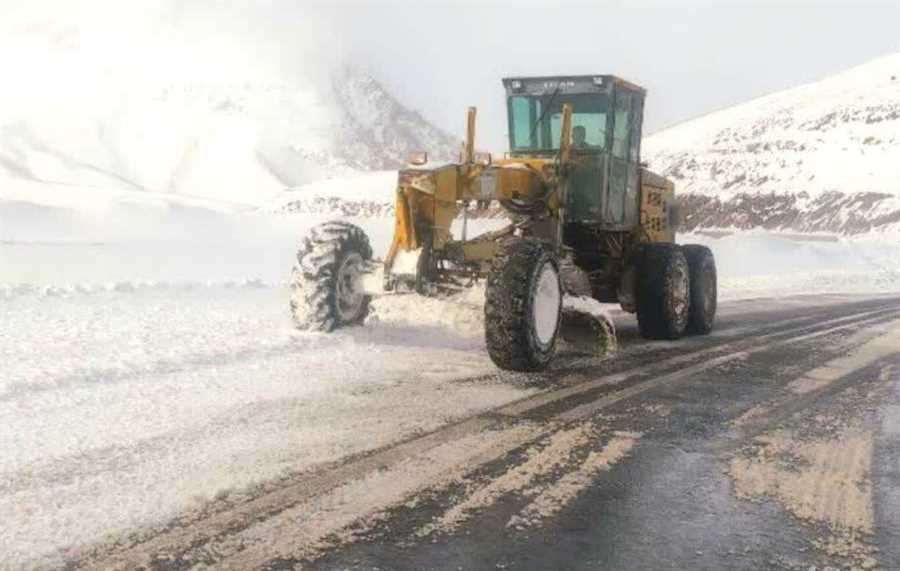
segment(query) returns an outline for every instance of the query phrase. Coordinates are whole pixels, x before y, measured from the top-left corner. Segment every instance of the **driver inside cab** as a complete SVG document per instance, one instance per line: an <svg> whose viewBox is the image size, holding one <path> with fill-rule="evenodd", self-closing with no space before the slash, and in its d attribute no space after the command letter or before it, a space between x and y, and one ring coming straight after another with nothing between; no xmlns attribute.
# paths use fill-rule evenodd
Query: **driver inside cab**
<svg viewBox="0 0 900 571"><path fill-rule="evenodd" d="M591 147L586 140L587 135L586 130L584 126L579 125L572 128L572 144L573 148L578 149L586 149Z"/></svg>

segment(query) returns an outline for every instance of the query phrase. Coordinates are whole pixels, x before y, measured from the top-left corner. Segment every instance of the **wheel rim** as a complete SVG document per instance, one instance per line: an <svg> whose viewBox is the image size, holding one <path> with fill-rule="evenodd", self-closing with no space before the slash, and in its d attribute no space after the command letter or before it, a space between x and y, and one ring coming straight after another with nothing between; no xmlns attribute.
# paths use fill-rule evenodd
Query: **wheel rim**
<svg viewBox="0 0 900 571"><path fill-rule="evenodd" d="M555 337L559 321L559 313L561 297L558 274L552 264L547 261L539 272L532 306L535 335L539 344L543 346L549 346Z"/></svg>
<svg viewBox="0 0 900 571"><path fill-rule="evenodd" d="M336 308L341 320L345 322L354 320L359 315L364 301L364 293L358 286L357 276L361 273L363 262L362 258L357 252L352 252L345 257L338 270L336 288Z"/></svg>
<svg viewBox="0 0 900 571"><path fill-rule="evenodd" d="M672 288L673 308L676 316L680 318L686 315L688 307L688 302L690 294L689 289L688 273L684 268L678 267L673 272Z"/></svg>

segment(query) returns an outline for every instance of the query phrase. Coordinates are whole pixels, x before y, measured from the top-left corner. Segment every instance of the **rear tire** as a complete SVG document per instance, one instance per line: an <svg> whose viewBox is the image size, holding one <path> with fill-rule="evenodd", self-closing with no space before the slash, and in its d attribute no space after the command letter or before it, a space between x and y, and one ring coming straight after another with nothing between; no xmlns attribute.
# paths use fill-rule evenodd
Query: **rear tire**
<svg viewBox="0 0 900 571"><path fill-rule="evenodd" d="M690 286L691 300L689 317L686 329L687 334L707 335L713 330L717 305L717 277L715 261L712 251L707 246L697 245L686 245L682 248L688 263L690 278Z"/></svg>
<svg viewBox="0 0 900 571"><path fill-rule="evenodd" d="M493 362L501 369L516 371L537 371L545 368L554 357L559 331L563 294L558 261L553 253L547 250L539 241L531 239L516 239L503 244L493 261L486 285L485 314L485 334L487 350Z"/></svg>
<svg viewBox="0 0 900 571"><path fill-rule="evenodd" d="M303 241L297 253L297 262L292 271L290 308L295 326L300 330L329 332L339 327L361 323L368 313L371 297L357 290L356 276L372 258L372 251L368 238L363 230L356 226L345 222L333 221L316 226Z"/></svg>
<svg viewBox="0 0 900 571"><path fill-rule="evenodd" d="M667 243L650 243L642 246L638 261L637 292L636 301L637 317L640 333L644 338L674 340L680 338L685 331L689 317L690 303L690 274L686 257L678 245Z"/></svg>

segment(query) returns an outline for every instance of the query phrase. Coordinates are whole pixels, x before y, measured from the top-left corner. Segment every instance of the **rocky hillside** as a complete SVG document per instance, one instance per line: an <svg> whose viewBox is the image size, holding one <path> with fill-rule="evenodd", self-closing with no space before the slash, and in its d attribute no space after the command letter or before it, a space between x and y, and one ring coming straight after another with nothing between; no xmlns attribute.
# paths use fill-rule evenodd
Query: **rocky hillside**
<svg viewBox="0 0 900 571"><path fill-rule="evenodd" d="M335 74L332 82L335 104L340 107L343 119L339 134L339 154L346 163L362 170L396 169L404 164L411 151L427 150L436 160L449 160L458 154L461 142L426 121L420 114L401 105L373 77L350 68L344 68Z"/></svg>
<svg viewBox="0 0 900 571"><path fill-rule="evenodd" d="M820 231L853 235L873 231L900 231L900 54L886 57L817 82L780 92L680 124L646 138L643 155L653 169L673 178L681 195L689 228L709 227L761 228L809 232Z"/></svg>

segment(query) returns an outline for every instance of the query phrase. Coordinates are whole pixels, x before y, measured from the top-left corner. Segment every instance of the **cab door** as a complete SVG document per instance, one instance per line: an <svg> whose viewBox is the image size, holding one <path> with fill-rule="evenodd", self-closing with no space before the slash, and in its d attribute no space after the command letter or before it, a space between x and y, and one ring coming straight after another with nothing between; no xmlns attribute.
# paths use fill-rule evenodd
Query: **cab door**
<svg viewBox="0 0 900 571"><path fill-rule="evenodd" d="M573 108L573 136L570 157L572 161L568 179L567 198L567 221L599 226L603 224L609 172L609 146L611 126L612 91L599 93L579 94L572 97ZM574 131L580 129L584 139L579 142ZM554 136L559 138L559 131L554 124Z"/></svg>
<svg viewBox="0 0 900 571"><path fill-rule="evenodd" d="M609 183L606 198L604 202L603 222L606 229L627 231L638 223L639 209L639 181L641 124L643 95L620 87L615 93L614 102L612 137L610 145Z"/></svg>

